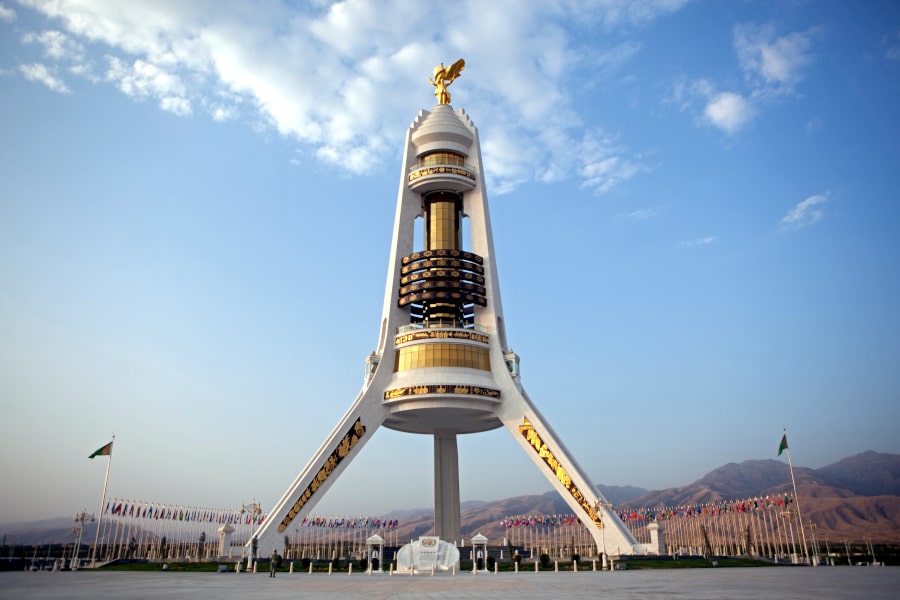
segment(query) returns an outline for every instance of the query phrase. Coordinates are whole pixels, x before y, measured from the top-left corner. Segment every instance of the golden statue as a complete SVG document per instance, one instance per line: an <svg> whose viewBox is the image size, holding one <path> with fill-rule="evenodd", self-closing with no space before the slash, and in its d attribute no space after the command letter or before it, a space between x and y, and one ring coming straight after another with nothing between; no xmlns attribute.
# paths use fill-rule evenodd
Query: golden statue
<svg viewBox="0 0 900 600"><path fill-rule="evenodd" d="M435 67L433 73L433 79L429 78L429 82L435 87L435 95L439 104L450 104L450 95L446 88L458 77L465 67L465 63L463 59L459 59L448 68L444 67L443 63Z"/></svg>

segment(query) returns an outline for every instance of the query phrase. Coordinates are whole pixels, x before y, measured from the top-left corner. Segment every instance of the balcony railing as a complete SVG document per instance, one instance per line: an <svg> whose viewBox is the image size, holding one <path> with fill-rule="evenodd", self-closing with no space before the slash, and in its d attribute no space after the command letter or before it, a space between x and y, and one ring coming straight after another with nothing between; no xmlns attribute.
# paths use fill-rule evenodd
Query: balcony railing
<svg viewBox="0 0 900 600"><path fill-rule="evenodd" d="M490 335L492 332L491 328L482 326L472 323L455 320L449 320L447 321L433 321L426 323L414 323L397 327L397 333L402 334L411 331L425 329L464 329L471 330Z"/></svg>
<svg viewBox="0 0 900 600"><path fill-rule="evenodd" d="M473 164L466 163L462 160L456 160L449 158L438 163L431 161L419 161L408 169L408 182L412 183L423 177L434 175L454 175L463 177L474 182L476 178L477 171Z"/></svg>

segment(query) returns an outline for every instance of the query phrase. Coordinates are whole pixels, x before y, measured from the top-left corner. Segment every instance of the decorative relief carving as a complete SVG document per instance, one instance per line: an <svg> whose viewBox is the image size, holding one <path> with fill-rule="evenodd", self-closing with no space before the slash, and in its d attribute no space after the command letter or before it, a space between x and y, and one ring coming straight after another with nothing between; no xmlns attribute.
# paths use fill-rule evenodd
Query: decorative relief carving
<svg viewBox="0 0 900 600"><path fill-rule="evenodd" d="M602 526L601 520L591 504L572 481L570 476L556 458L526 417L523 424L518 429L532 447L544 461L560 482L565 487L588 516L588 520L594 523L598 528Z"/></svg>
<svg viewBox="0 0 900 600"><path fill-rule="evenodd" d="M433 166L431 167L424 167L411 172L408 177L408 182L411 183L423 177L434 175L440 175L447 174L460 176L476 182L476 175L471 171L464 168L449 166Z"/></svg>
<svg viewBox="0 0 900 600"><path fill-rule="evenodd" d="M442 385L422 385L392 389L384 391L384 400L387 401L412 395L439 394L451 393L457 395L474 395L498 399L502 396L500 390L478 386L458 385L453 385L449 387Z"/></svg>
<svg viewBox="0 0 900 600"><path fill-rule="evenodd" d="M316 474L311 482L301 494L277 528L279 532L283 532L307 502L333 472L341 461L346 457L366 431L365 427L358 418L353 426L348 431L328 458L324 461L323 465Z"/></svg>
<svg viewBox="0 0 900 600"><path fill-rule="evenodd" d="M427 339L448 339L465 340L479 342L485 344L489 344L489 336L477 332L461 330L421 330L408 333L402 334L395 337L395 347L409 342Z"/></svg>

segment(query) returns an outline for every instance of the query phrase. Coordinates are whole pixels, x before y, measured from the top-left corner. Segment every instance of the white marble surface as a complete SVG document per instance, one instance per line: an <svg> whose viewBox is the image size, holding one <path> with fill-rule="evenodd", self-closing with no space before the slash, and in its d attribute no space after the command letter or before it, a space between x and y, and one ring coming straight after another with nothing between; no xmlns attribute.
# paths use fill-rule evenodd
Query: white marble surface
<svg viewBox="0 0 900 600"><path fill-rule="evenodd" d="M313 598L439 599L463 598L524 600L554 598L578 599L615 598L756 599L761 598L796 599L861 598L872 600L897 598L900 581L900 567L785 567L781 568L739 568L573 573L532 572L489 574L392 575L338 574L280 574L273 579L264 574L145 572L0 572L0 599L143 600L182 598L193 600L255 600Z"/></svg>

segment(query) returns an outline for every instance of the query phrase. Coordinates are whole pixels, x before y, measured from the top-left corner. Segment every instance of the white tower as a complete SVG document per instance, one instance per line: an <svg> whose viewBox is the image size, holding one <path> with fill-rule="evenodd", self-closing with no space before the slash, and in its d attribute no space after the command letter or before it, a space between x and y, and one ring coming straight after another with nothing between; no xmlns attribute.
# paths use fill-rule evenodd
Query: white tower
<svg viewBox="0 0 900 600"><path fill-rule="evenodd" d="M447 88L465 67L462 59L450 67L436 66L434 83L439 104L429 112L422 110L407 131L377 350L366 359L366 380L353 405L268 515L258 534L260 552L283 547L284 531L295 521L301 521L380 427L434 436L435 535L452 542L461 540L457 435L506 428L592 533L600 551L611 555L644 553L645 548L636 541L531 402L520 383L519 360L507 343L477 129L463 110L453 111ZM414 248L416 219L424 219L424 248ZM464 218L468 216L470 249L462 248Z"/></svg>

